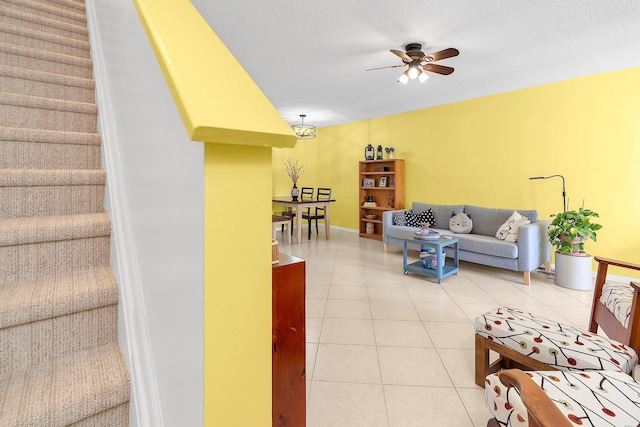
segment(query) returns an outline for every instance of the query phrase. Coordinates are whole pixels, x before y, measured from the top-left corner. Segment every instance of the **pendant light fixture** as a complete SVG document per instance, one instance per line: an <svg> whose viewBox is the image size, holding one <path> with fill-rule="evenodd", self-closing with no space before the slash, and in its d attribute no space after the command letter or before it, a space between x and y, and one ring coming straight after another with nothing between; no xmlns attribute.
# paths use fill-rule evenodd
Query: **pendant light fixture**
<svg viewBox="0 0 640 427"><path fill-rule="evenodd" d="M305 114L301 114L301 124L297 125L291 125L292 129L296 134L298 139L316 139L316 126L310 125L305 125L304 122Z"/></svg>

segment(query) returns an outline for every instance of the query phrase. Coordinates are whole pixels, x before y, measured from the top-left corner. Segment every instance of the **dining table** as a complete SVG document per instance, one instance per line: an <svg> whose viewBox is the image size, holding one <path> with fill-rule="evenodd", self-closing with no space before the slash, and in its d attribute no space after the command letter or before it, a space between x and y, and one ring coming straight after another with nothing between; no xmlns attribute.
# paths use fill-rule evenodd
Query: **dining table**
<svg viewBox="0 0 640 427"><path fill-rule="evenodd" d="M309 209L317 207L324 208L325 237L328 241L330 238L330 203L335 202L335 199L323 200L292 200L291 196L277 196L272 198L272 206L283 206L293 211L296 215L296 231L297 243L300 244L301 240L302 219L301 215L305 209L309 208Z"/></svg>

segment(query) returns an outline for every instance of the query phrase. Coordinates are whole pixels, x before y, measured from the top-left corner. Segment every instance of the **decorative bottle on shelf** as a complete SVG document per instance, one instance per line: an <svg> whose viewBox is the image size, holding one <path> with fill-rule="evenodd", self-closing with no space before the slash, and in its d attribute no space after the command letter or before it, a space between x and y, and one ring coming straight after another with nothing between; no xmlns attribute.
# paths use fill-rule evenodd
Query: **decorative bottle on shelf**
<svg viewBox="0 0 640 427"><path fill-rule="evenodd" d="M297 201L298 199L299 194L299 190L295 183L294 182L292 189L291 188L291 193L292 201Z"/></svg>

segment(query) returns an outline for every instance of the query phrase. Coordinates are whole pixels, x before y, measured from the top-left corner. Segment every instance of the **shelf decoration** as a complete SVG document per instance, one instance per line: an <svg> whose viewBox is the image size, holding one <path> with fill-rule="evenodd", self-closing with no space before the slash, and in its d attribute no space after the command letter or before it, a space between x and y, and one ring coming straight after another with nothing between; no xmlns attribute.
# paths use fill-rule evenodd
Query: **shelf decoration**
<svg viewBox="0 0 640 427"><path fill-rule="evenodd" d="M298 161L296 160L293 164L289 158L285 164L285 169L288 175L291 179L293 183L293 188L292 186L291 193L292 201L297 201L299 194L299 190L297 186L297 182L300 176L303 169L302 165L298 166Z"/></svg>
<svg viewBox="0 0 640 427"><path fill-rule="evenodd" d="M394 154L395 148L393 147L387 147L386 146L385 151L387 154L389 160L394 159Z"/></svg>

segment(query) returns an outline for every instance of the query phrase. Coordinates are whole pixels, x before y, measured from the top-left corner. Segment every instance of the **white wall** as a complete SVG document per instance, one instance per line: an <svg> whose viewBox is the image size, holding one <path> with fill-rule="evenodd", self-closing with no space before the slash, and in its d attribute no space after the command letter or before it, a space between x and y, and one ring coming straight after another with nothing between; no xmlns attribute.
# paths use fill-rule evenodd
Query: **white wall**
<svg viewBox="0 0 640 427"><path fill-rule="evenodd" d="M111 209L120 211L111 213L114 224L114 241L125 242L117 245L114 269L119 280L124 326L127 342L123 342L123 350L132 371L132 381L149 383L132 388L136 393L131 425L203 426L203 245L204 145L189 140L131 0L87 0L94 62L104 90L99 100L103 144L110 144L107 165ZM153 412L154 405L162 414L154 416L143 412ZM154 368L145 375L140 373L150 366ZM119 164L108 164L119 157Z"/></svg>

